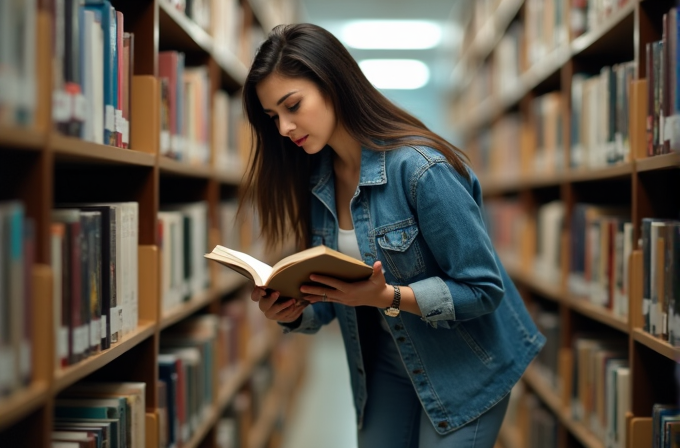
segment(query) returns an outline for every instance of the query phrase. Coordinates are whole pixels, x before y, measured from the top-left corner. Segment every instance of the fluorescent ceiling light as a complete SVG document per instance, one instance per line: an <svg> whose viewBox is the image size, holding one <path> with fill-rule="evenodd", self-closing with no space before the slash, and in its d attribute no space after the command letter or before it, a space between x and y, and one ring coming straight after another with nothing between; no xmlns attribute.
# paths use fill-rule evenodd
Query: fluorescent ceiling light
<svg viewBox="0 0 680 448"><path fill-rule="evenodd" d="M434 22L419 20L360 20L348 22L341 31L341 40L350 47L358 49L428 49L438 46L442 39L442 28Z"/></svg>
<svg viewBox="0 0 680 448"><path fill-rule="evenodd" d="M367 59L359 62L360 67L370 82L378 89L398 89L409 90L418 89L424 86L428 83L430 76L429 67L419 60L407 59Z"/></svg>

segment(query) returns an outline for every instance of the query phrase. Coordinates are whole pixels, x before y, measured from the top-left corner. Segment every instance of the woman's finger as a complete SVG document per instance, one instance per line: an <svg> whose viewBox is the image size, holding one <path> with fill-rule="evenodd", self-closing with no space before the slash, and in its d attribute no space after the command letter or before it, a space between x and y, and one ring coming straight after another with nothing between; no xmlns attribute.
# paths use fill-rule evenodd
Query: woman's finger
<svg viewBox="0 0 680 448"><path fill-rule="evenodd" d="M347 283L340 280L332 277L319 275L313 273L310 277L310 281L311 280L317 283L320 283L338 291L344 291L346 287Z"/></svg>

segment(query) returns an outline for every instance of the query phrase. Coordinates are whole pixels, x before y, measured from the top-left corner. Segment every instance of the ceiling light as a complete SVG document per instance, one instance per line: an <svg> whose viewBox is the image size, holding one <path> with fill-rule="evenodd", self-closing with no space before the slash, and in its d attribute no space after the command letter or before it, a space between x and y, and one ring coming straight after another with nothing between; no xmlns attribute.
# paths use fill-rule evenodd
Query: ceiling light
<svg viewBox="0 0 680 448"><path fill-rule="evenodd" d="M341 31L341 39L347 46L358 49L429 49L437 46L442 41L442 28L434 22L419 20L360 20L348 22Z"/></svg>
<svg viewBox="0 0 680 448"><path fill-rule="evenodd" d="M359 62L360 67L370 82L378 89L398 89L409 90L418 89L424 86L428 83L430 76L429 67L419 60L407 59L367 59Z"/></svg>

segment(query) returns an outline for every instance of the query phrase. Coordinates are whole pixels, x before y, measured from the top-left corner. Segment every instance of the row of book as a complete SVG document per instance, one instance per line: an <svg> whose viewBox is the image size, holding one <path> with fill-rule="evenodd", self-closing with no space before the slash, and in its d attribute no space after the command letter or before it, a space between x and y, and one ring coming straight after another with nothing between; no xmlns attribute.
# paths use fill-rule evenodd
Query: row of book
<svg viewBox="0 0 680 448"><path fill-rule="evenodd" d="M573 360L573 367L571 391L571 411L574 420L582 422L605 444L614 448L626 448L626 413L630 411L631 403L631 394L630 371L628 359L628 338L608 339L600 334L576 334L572 342Z"/></svg>
<svg viewBox="0 0 680 448"><path fill-rule="evenodd" d="M33 312L33 268L35 261L36 244L35 223L26 214L24 205L18 201L0 202L0 397L7 396L25 387L31 382L33 373L32 354L34 343L32 332Z"/></svg>
<svg viewBox="0 0 680 448"><path fill-rule="evenodd" d="M204 255L209 252L208 245L208 206L206 201L186 204L164 205L158 215L158 238L161 255L161 311L166 312L178 305L189 300L206 289L209 285L208 266Z"/></svg>
<svg viewBox="0 0 680 448"><path fill-rule="evenodd" d="M654 218L643 218L641 229L641 244L643 260L643 305L642 314L644 318L644 330L655 336L668 341L674 346L680 346L680 220L666 220Z"/></svg>
<svg viewBox="0 0 680 448"><path fill-rule="evenodd" d="M577 73L572 77L571 90L571 134L570 167L575 168L595 168L630 161L630 122L640 116L636 110L630 110L631 81L635 78L636 66L634 61L603 67L598 74Z"/></svg>
<svg viewBox="0 0 680 448"><path fill-rule="evenodd" d="M510 444L506 446L519 446L527 448L558 448L558 431L559 423L557 417L542 403L541 399L528 389L523 382L519 382L512 389L508 407L501 431L501 441L506 434L515 434L514 438L516 445Z"/></svg>
<svg viewBox="0 0 680 448"><path fill-rule="evenodd" d="M36 57L37 51L37 0L26 0L21 2L0 1L0 125L9 126L29 126L33 124L36 109L37 97Z"/></svg>
<svg viewBox="0 0 680 448"><path fill-rule="evenodd" d="M159 52L159 75L161 83L161 128L160 153L171 158L191 163L204 165L209 162L210 128L210 82L207 66L191 67L185 67L185 53L174 51Z"/></svg>
<svg viewBox="0 0 680 448"><path fill-rule="evenodd" d="M125 148L129 147L131 114L130 97L134 55L134 35L124 31L124 16L120 11L116 11L108 0L88 0L83 3L79 0L60 0L52 3L53 35L53 89L52 116L58 130L64 134L97 143Z"/></svg>
<svg viewBox="0 0 680 448"><path fill-rule="evenodd" d="M680 13L678 8L674 7L662 16L662 40L646 43L647 110L647 146L647 156L651 156L669 153L673 150L680 151L680 108L680 90L678 86L680 79L678 75L680 54L678 48L678 36L680 32L678 28Z"/></svg>
<svg viewBox="0 0 680 448"><path fill-rule="evenodd" d="M568 282L570 292L576 296L587 298L590 302L608 309L616 316L626 318L629 313L629 295L628 290L629 268L629 258L635 245L633 239L633 226L630 220L630 208L610 207L591 204L578 203L574 207L571 219L570 240L571 253Z"/></svg>
<svg viewBox="0 0 680 448"><path fill-rule="evenodd" d="M55 360L58 367L68 366L110 347L136 329L138 320L138 239L139 217L138 202L125 202L124 203L70 204L52 211L52 223L50 228L51 260L54 281L53 296L55 335Z"/></svg>
<svg viewBox="0 0 680 448"><path fill-rule="evenodd" d="M181 12L212 36L214 45L218 52L227 49L236 55L237 51L238 39L244 24L244 13L243 8L238 0L166 0L170 6Z"/></svg>
<svg viewBox="0 0 680 448"><path fill-rule="evenodd" d="M680 444L680 408L673 404L662 404L658 403L653 406L652 415L652 448L677 448Z"/></svg>
<svg viewBox="0 0 680 448"><path fill-rule="evenodd" d="M53 430L51 434L52 447L63 448L142 448L146 446L146 383L140 382L107 383L101 382L83 382L75 385L66 390L55 400Z"/></svg>

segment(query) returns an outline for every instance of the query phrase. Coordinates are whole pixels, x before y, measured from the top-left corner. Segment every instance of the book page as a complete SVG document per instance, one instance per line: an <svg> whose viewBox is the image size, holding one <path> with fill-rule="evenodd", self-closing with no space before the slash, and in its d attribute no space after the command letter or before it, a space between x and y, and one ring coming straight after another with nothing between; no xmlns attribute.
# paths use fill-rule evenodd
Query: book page
<svg viewBox="0 0 680 448"><path fill-rule="evenodd" d="M272 271L272 267L249 255L238 251L219 246L212 251L221 255L223 251L236 258L252 268L257 274L259 278L259 282L255 279L257 285L261 286L267 282Z"/></svg>

